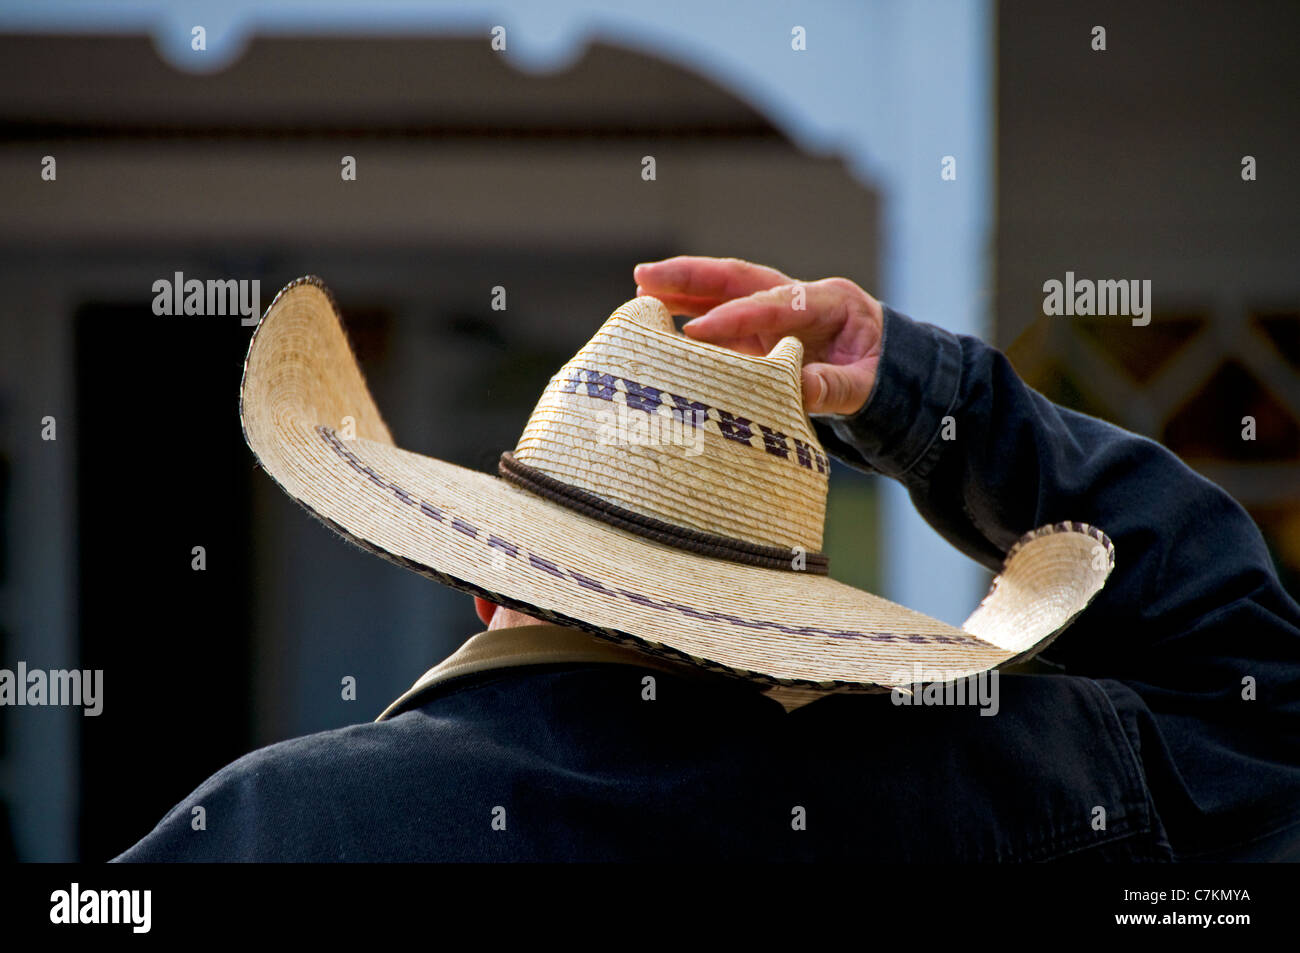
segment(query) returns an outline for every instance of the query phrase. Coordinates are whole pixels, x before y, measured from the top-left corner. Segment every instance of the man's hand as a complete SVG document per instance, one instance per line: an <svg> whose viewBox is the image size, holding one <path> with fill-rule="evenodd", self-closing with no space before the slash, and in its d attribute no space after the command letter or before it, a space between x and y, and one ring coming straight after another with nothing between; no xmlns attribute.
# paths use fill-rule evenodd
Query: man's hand
<svg viewBox="0 0 1300 953"><path fill-rule="evenodd" d="M806 413L853 414L862 408L870 395L881 354L883 312L879 302L853 282L840 277L802 283L774 269L735 259L680 256L658 262L638 264L634 270L638 294L658 297L671 312L694 318L683 327L689 337L749 354L764 355L785 335L797 336L804 346L803 390Z"/></svg>

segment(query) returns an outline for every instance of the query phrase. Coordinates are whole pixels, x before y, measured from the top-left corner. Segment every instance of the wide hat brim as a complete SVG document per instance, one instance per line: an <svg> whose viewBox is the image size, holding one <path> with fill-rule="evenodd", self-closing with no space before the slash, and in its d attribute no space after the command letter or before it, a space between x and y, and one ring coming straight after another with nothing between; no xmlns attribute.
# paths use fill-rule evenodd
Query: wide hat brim
<svg viewBox="0 0 1300 953"><path fill-rule="evenodd" d="M503 480L397 447L366 386L332 297L319 279L307 276L286 286L271 303L252 336L241 391L241 418L246 440L261 465L286 493L347 539L408 569L503 605L664 657L763 684L828 691L872 691L924 681L948 681L1026 659L1047 645L1102 587L1113 565L1114 551L1104 532L1081 523L1062 523L1036 530L1016 544L984 601L960 629L822 575L746 566L664 546L565 508Z"/></svg>

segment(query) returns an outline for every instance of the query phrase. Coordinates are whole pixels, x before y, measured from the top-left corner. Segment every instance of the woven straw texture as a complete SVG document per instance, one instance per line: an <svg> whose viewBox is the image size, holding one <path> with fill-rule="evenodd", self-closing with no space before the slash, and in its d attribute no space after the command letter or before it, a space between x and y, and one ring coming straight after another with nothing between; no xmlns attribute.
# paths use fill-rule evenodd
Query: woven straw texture
<svg viewBox="0 0 1300 953"><path fill-rule="evenodd" d="M288 285L270 305L251 342L240 401L245 437L262 466L289 495L351 541L419 573L542 618L573 626L660 656L769 685L862 692L912 683L918 668L947 681L1027 657L1051 640L1101 587L1114 562L1113 548L1102 532L1079 523L1043 527L1018 544L985 600L962 630L821 575L748 566L664 546L557 505L501 479L397 448L372 399L345 337L334 303L318 279L306 278ZM547 388L515 451L530 465L626 507L678 524L766 544L820 549L827 473L800 464L792 442L787 455L767 451L758 423L821 453L801 408L798 342L789 339L765 359L740 356L681 338L659 302L641 297L619 309ZM690 457L679 446L603 445L593 437L591 415L627 402L627 380L637 406L654 402L641 387L685 398L754 422L751 441L727 438L711 416L705 428L703 453ZM601 374L616 379L613 399L605 398ZM342 437L344 417L355 420L355 439ZM657 412L668 415L678 405L665 397ZM574 371L595 371L596 397L587 376Z"/></svg>
<svg viewBox="0 0 1300 953"><path fill-rule="evenodd" d="M613 502L676 524L758 543L816 551L821 548L828 475L825 455L802 409L802 346L796 337L785 338L768 357L752 357L692 341L677 333L667 310L656 298L640 297L618 308L587 345L553 378L519 440L514 456L521 462ZM799 463L801 444L808 463Z"/></svg>

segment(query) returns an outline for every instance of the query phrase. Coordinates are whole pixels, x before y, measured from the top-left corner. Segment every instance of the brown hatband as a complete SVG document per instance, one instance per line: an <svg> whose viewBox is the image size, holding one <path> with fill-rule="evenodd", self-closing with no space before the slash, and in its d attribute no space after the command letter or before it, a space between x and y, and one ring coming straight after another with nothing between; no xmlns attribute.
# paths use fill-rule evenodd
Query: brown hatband
<svg viewBox="0 0 1300 953"><path fill-rule="evenodd" d="M614 504L587 490L570 485L516 460L508 450L501 455L498 469L501 477L512 484L581 514L658 543L706 556L758 567L823 575L828 575L829 557L823 553L806 553L801 560L805 565L797 567L796 549L765 545L676 525Z"/></svg>

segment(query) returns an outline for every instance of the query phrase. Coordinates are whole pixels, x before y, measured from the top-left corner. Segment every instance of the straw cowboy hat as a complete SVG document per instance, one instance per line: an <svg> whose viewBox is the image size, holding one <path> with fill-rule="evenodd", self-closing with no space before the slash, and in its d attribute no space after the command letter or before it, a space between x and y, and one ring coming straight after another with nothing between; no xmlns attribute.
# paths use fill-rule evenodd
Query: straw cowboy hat
<svg viewBox="0 0 1300 953"><path fill-rule="evenodd" d="M506 606L660 656L774 687L845 691L878 691L923 680L948 681L1028 658L1047 644L1101 589L1113 565L1113 547L1104 532L1080 523L1055 524L1030 532L1013 547L985 599L960 629L829 578L822 542L829 464L802 406L800 341L787 336L766 357L749 356L689 339L677 331L666 307L653 297L639 297L619 307L546 387L514 450L503 454L498 475L473 471L397 447L365 384L332 297L319 278L305 277L280 290L254 332L243 373L241 415L245 438L262 467L294 499L348 540L416 572Z"/></svg>

